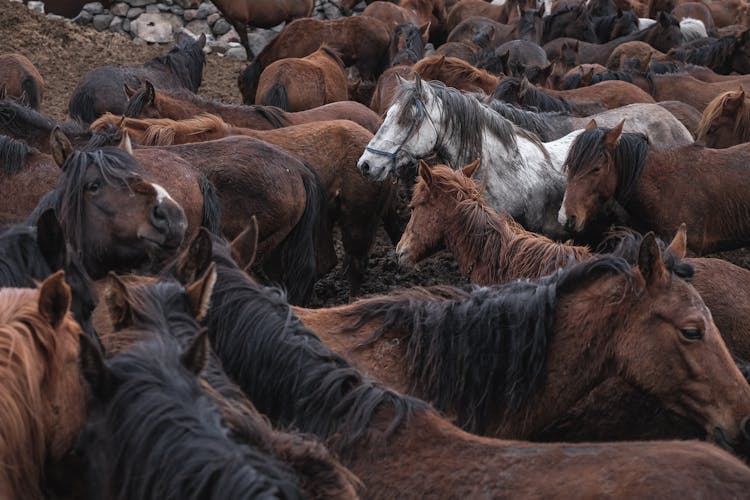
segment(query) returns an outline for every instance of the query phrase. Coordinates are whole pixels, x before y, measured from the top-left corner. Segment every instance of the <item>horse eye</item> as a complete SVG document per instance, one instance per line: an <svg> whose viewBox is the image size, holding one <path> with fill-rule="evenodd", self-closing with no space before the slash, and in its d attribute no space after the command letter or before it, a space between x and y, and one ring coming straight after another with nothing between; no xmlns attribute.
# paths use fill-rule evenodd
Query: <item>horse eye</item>
<svg viewBox="0 0 750 500"><path fill-rule="evenodd" d="M684 328L680 330L682 336L688 340L694 341L695 340L699 340L703 338L703 331L698 328Z"/></svg>
<svg viewBox="0 0 750 500"><path fill-rule="evenodd" d="M601 168L600 167L596 167L589 172L592 174L596 174L600 172L601 170Z"/></svg>
<svg viewBox="0 0 750 500"><path fill-rule="evenodd" d="M95 182L88 183L86 186L86 190L90 192L95 193L99 190L100 186L100 182L98 181L93 181Z"/></svg>

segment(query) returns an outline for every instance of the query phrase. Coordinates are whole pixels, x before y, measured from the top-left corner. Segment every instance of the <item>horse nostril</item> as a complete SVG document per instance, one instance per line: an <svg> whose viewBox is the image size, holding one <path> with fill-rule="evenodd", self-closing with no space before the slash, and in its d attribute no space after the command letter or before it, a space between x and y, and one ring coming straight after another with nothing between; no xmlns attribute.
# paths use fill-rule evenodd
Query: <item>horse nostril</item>
<svg viewBox="0 0 750 500"><path fill-rule="evenodd" d="M574 229L576 226L576 216L572 215L568 217L565 225L567 229Z"/></svg>
<svg viewBox="0 0 750 500"><path fill-rule="evenodd" d="M369 173L370 169L369 163L367 162L363 162L360 167L361 170L364 175L366 175Z"/></svg>
<svg viewBox="0 0 750 500"><path fill-rule="evenodd" d="M742 433L745 438L745 439L750 440L750 416L747 416L742 420L741 425L741 429Z"/></svg>
<svg viewBox="0 0 750 500"><path fill-rule="evenodd" d="M151 221L154 227L161 229L166 229L168 226L168 216L165 210L161 204L154 206L151 212Z"/></svg>

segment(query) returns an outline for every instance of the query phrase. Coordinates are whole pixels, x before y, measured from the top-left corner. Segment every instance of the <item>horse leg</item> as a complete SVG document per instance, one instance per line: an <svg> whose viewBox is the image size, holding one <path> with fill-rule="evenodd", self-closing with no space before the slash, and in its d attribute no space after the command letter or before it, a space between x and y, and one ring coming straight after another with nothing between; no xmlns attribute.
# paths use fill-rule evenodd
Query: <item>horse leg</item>
<svg viewBox="0 0 750 500"><path fill-rule="evenodd" d="M244 23L237 21L231 21L231 23L237 32L240 38L241 45L246 49L246 56L248 61L254 60L255 56L250 47L248 35L247 31L247 27Z"/></svg>
<svg viewBox="0 0 750 500"><path fill-rule="evenodd" d="M345 254L344 259L344 268L347 279L350 285L350 298L357 297L361 292L361 287L367 268L370 251L376 237L380 216L379 212L370 206L357 213L350 213L343 211L339 223L341 230L342 242Z"/></svg>

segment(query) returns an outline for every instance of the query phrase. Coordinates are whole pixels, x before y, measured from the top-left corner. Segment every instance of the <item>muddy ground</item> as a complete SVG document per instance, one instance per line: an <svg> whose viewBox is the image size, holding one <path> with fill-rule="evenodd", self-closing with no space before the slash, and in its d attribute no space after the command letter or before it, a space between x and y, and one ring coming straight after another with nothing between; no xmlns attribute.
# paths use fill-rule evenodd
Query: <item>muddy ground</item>
<svg viewBox="0 0 750 500"><path fill-rule="evenodd" d="M0 53L17 52L25 55L34 63L44 78L46 87L41 111L56 119L65 119L68 99L80 78L89 70L98 66L139 64L168 50L169 46L137 45L124 35L85 29L73 24L60 21L49 21L44 16L28 10L25 6L5 0L0 0ZM458 273L453 258L444 252L426 261L417 269L400 269L394 257L394 247L381 229L371 257L367 278L362 291L367 294L384 293L393 288L443 283L460 284L468 281ZM246 64L209 53L200 94L223 102L236 104L241 102L235 79ZM333 272L317 283L315 290L314 307L347 302L348 288L340 262ZM746 248L717 255L750 269L750 253ZM340 258L342 249L337 245Z"/></svg>

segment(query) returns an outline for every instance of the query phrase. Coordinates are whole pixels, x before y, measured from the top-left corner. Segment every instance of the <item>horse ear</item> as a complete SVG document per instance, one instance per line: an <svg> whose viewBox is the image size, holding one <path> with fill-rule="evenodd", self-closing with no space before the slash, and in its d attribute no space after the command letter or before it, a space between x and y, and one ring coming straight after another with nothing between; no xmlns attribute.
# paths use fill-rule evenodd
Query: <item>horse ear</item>
<svg viewBox="0 0 750 500"><path fill-rule="evenodd" d="M186 291L190 304L192 313L196 320L200 322L207 316L214 286L216 282L217 275L215 266L212 262L202 277L187 287Z"/></svg>
<svg viewBox="0 0 750 500"><path fill-rule="evenodd" d="M123 83L123 89L125 93L128 98L129 99L133 97L137 91L137 90L131 88L127 83Z"/></svg>
<svg viewBox="0 0 750 500"><path fill-rule="evenodd" d="M481 162L480 159L476 159L476 160L462 168L461 170L464 176L471 179L476 172Z"/></svg>
<svg viewBox="0 0 750 500"><path fill-rule="evenodd" d="M180 356L180 360L184 367L188 369L192 374L199 375L207 365L210 349L208 338L207 329L203 328L192 340L189 346Z"/></svg>
<svg viewBox="0 0 750 500"><path fill-rule="evenodd" d="M66 250L66 244L64 235L60 224L54 210L50 208L44 211L37 221L37 244L40 250L51 270L57 270L62 268L65 264Z"/></svg>
<svg viewBox="0 0 750 500"><path fill-rule="evenodd" d="M544 17L546 7L546 3L542 3L538 10L536 15L540 18Z"/></svg>
<svg viewBox="0 0 750 500"><path fill-rule="evenodd" d="M118 146L121 149L127 152L128 154L133 155L133 151L132 144L130 137L127 131L124 131L120 142Z"/></svg>
<svg viewBox="0 0 750 500"><path fill-rule="evenodd" d="M432 182L432 177L431 170L428 164L423 160L419 160L419 176L424 180L425 184L429 187Z"/></svg>
<svg viewBox="0 0 750 500"><path fill-rule="evenodd" d="M206 37L205 33L201 33L201 34L196 41L201 48L204 48L206 44Z"/></svg>
<svg viewBox="0 0 750 500"><path fill-rule="evenodd" d="M530 83L526 77L525 75L520 82L518 94L519 98L524 96L529 89L530 87Z"/></svg>
<svg viewBox="0 0 750 500"><path fill-rule="evenodd" d="M104 357L98 346L87 335L79 335L79 363L82 375L87 382L95 396L102 400L108 400L113 391L113 377L104 360Z"/></svg>
<svg viewBox="0 0 750 500"><path fill-rule="evenodd" d="M658 16L658 21L660 25L666 28L666 27L670 26L671 22L668 15L663 11L660 11L660 12Z"/></svg>
<svg viewBox="0 0 750 500"><path fill-rule="evenodd" d="M201 227L196 235L191 242L186 252L180 258L177 267L177 279L185 286L195 282L199 276L203 275L213 262L213 246L210 234L206 228Z"/></svg>
<svg viewBox="0 0 750 500"><path fill-rule="evenodd" d="M423 43L425 44L428 42L429 38L429 31L431 26L431 22L428 21L428 22L420 26L419 29Z"/></svg>
<svg viewBox="0 0 750 500"><path fill-rule="evenodd" d="M143 82L145 90L145 96L147 104L153 104L155 101L155 89L153 85L148 79Z"/></svg>
<svg viewBox="0 0 750 500"><path fill-rule="evenodd" d="M620 140L624 124L624 118L617 126L607 132L604 137L604 143L606 148L612 153L618 145Z"/></svg>
<svg viewBox="0 0 750 500"><path fill-rule="evenodd" d="M6 84L4 84L4 83L0 85L0 100L2 100L6 99L7 95L7 91Z"/></svg>
<svg viewBox="0 0 750 500"><path fill-rule="evenodd" d="M499 58L502 64L503 69L506 70L508 69L508 64L510 57L510 51L508 50L503 54L499 56Z"/></svg>
<svg viewBox="0 0 750 500"><path fill-rule="evenodd" d="M104 292L104 296L110 319L115 330L120 330L133 325L134 321L130 295L125 285L122 281L114 272L109 272L107 279L107 284Z"/></svg>
<svg viewBox="0 0 750 500"><path fill-rule="evenodd" d="M30 108L30 100L28 94L24 89L18 99L19 104L20 104L24 107Z"/></svg>
<svg viewBox="0 0 750 500"><path fill-rule="evenodd" d="M598 127L598 125L595 119L591 119L588 123L585 128L585 130L590 130L594 129Z"/></svg>
<svg viewBox="0 0 750 500"><path fill-rule="evenodd" d="M45 279L40 288L38 303L38 311L42 317L44 317L54 329L57 329L62 322L69 310L72 298L70 289L68 285L65 281L65 271L59 270Z"/></svg>
<svg viewBox="0 0 750 500"><path fill-rule="evenodd" d="M545 85L551 74L552 73L553 65L550 61L544 66L538 68L538 77L539 75L538 81L540 85Z"/></svg>
<svg viewBox="0 0 750 500"><path fill-rule="evenodd" d="M669 274L664 264L660 250L655 236L653 232L649 232L644 237L639 248L638 263L638 267L648 286L652 286L659 283L664 283L668 280Z"/></svg>
<svg viewBox="0 0 750 500"><path fill-rule="evenodd" d="M622 18L623 14L623 12L621 8L619 7L617 8L616 17L618 18Z"/></svg>
<svg viewBox="0 0 750 500"><path fill-rule="evenodd" d="M249 274L250 269L254 263L256 257L259 231L257 217L253 215L247 228L231 242L232 255L239 267Z"/></svg>
<svg viewBox="0 0 750 500"><path fill-rule="evenodd" d="M582 86L586 86L590 85L591 80L594 74L594 68L592 67L587 70L584 70L583 74L581 78L581 82Z"/></svg>
<svg viewBox="0 0 750 500"><path fill-rule="evenodd" d="M73 148L71 142L57 125L52 131L50 139L50 144L53 158L59 167L62 168L66 161L73 153Z"/></svg>
<svg viewBox="0 0 750 500"><path fill-rule="evenodd" d="M686 255L687 247L687 235L686 224L682 223L669 246L668 245L667 251L675 257L679 259L684 259Z"/></svg>

